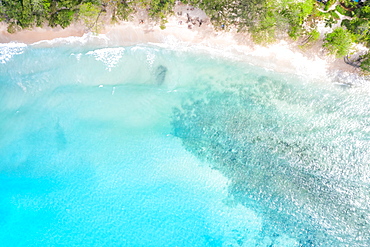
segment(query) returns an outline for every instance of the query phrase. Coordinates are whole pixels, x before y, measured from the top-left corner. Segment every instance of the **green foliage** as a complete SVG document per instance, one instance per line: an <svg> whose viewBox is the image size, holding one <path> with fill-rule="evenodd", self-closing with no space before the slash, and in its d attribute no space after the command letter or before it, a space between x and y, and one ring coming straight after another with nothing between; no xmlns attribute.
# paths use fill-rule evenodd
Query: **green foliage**
<svg viewBox="0 0 370 247"><path fill-rule="evenodd" d="M52 14L49 21L49 25L52 27L55 27L59 25L63 28L65 28L69 26L73 20L74 15L74 11L66 9L62 9L62 10L56 12Z"/></svg>
<svg viewBox="0 0 370 247"><path fill-rule="evenodd" d="M127 21L132 13L134 13L134 7L132 2L131 1L123 0L121 1L114 1L112 5L111 6L113 10L112 19L113 20L118 19Z"/></svg>
<svg viewBox="0 0 370 247"><path fill-rule="evenodd" d="M280 1L268 0L238 0L234 1L230 0L190 0L185 2L203 9L211 19L215 27L226 26L236 26L238 31L249 31L254 41L258 43L270 43L276 40L277 36L283 33L287 33L291 38L296 39L304 32L303 24L307 17L311 15L315 8L315 0L309 0L298 2L294 0L284 0Z"/></svg>
<svg viewBox="0 0 370 247"><path fill-rule="evenodd" d="M300 48L305 48L309 47L320 38L320 32L316 29L314 29L306 33L306 36L302 43L302 45L300 45Z"/></svg>
<svg viewBox="0 0 370 247"><path fill-rule="evenodd" d="M354 8L358 5L357 4L355 1L351 0L342 0L340 1L341 5L342 5L347 8L350 9Z"/></svg>
<svg viewBox="0 0 370 247"><path fill-rule="evenodd" d="M330 16L337 20L341 19L340 18L336 11L334 10L327 12L331 15Z"/></svg>
<svg viewBox="0 0 370 247"><path fill-rule="evenodd" d="M320 35L316 29L317 20L325 20L326 27L331 27L340 20L339 14L353 17L341 21L342 28L336 28L333 32L326 35L323 46L332 54L339 56L347 55L353 41L360 42L370 47L370 1L359 4L351 0L330 0L324 4L314 0L298 1L294 0L184 0L182 2L202 9L210 18L216 29L221 28L227 30L231 27L236 27L239 32L248 31L256 43L265 44L273 42L279 37L289 37L296 40L303 36L301 47L307 47L319 39ZM96 32L101 25L100 16L105 12L112 13L112 20L128 20L131 14L135 12L138 7L146 9L150 18L158 22L161 29L165 28L168 15L172 14L175 0L0 0L0 20L8 23L8 32L15 32L20 29L47 24L52 27L60 26L64 29L77 19L82 20L88 28ZM340 2L334 10L328 11L336 2ZM367 67L368 59L363 59L363 66Z"/></svg>
<svg viewBox="0 0 370 247"><path fill-rule="evenodd" d="M252 37L255 42L261 44L266 44L274 42L276 38L275 39L276 31L276 23L277 21L275 16L273 12L268 11L265 16L261 19L258 25L255 25L250 28L251 34L252 32Z"/></svg>
<svg viewBox="0 0 370 247"><path fill-rule="evenodd" d="M331 17L330 17L326 19L325 20L325 27L330 27L331 29L332 25L333 25L337 23L337 20L336 20Z"/></svg>
<svg viewBox="0 0 370 247"><path fill-rule="evenodd" d="M320 32L316 29L312 30L309 34L310 38L310 42L317 41L320 37Z"/></svg>
<svg viewBox="0 0 370 247"><path fill-rule="evenodd" d="M25 28L30 27L33 22L34 18L34 16L32 16L32 7L29 1L15 0L3 0L1 1L2 9L2 14L1 12L2 19L11 24L12 24L22 27L20 28Z"/></svg>
<svg viewBox="0 0 370 247"><path fill-rule="evenodd" d="M263 43L268 43L273 42L276 38L277 34L286 33L295 40L305 31L302 27L305 20L313 11L315 0L310 0L298 2L294 0L282 0L280 3L272 0L184 0L183 2L203 9L217 28L223 26L226 30L230 26L236 26L239 31L250 31L256 42ZM161 28L165 27L167 17L172 11L176 0L1 0L6 3L1 11L0 18L5 20L9 23L13 23L22 27L27 27L47 23L53 27L57 26L66 27L78 17L83 20L88 27L94 26L99 15L105 8L110 8L113 20L127 20L136 7L141 7L147 9L149 16L160 23ZM25 8L23 12L13 10Z"/></svg>
<svg viewBox="0 0 370 247"><path fill-rule="evenodd" d="M327 34L324 40L324 42L323 46L328 50L330 54L337 56L335 57L340 57L344 56L348 54L352 45L354 38L353 34L351 33L347 30L341 27L339 27L335 29L334 28L333 32Z"/></svg>
<svg viewBox="0 0 370 247"><path fill-rule="evenodd" d="M324 20L327 27L331 27L340 20L339 14L348 16L352 18L342 20L341 27L326 35L323 46L333 55L342 56L347 54L353 42L361 43L370 47L370 0L360 4L350 0L329 0L325 4L314 0L299 1L295 0L185 0L181 2L202 9L210 18L216 29L227 30L234 26L240 32L249 32L256 43L265 44L272 43L278 38L290 36L294 41L301 38L302 48L308 47L319 39L320 35L316 28L317 22ZM68 26L74 21L78 19L82 20L88 29L98 32L102 24L100 16L104 13L112 13L112 21L126 20L139 8L146 9L150 18L158 23L161 29L165 29L168 15L172 14L175 0L0 0L0 20L8 24L8 32L15 32L23 28L46 25L53 27L60 26L64 28ZM370 54L362 59L364 68L368 68ZM335 10L328 11L336 2Z"/></svg>
<svg viewBox="0 0 370 247"><path fill-rule="evenodd" d="M91 3L85 3L81 5L80 6L79 13L79 17L85 24L90 30L97 31L97 24L99 16L101 12L101 8Z"/></svg>
<svg viewBox="0 0 370 247"><path fill-rule="evenodd" d="M232 2L228 0L184 0L183 2L192 6L197 7L203 10L211 20L216 29L218 29L223 25L227 27L234 24L238 23L239 30L245 30L245 27L249 26L246 22L249 22L251 18L243 18L247 16L250 17L250 14L254 12L254 8L259 4L257 0L243 1L239 1ZM260 1L263 2L264 0Z"/></svg>
<svg viewBox="0 0 370 247"><path fill-rule="evenodd" d="M166 25L167 21L166 19L161 19L160 28L160 29L164 30L166 28L165 23Z"/></svg>
<svg viewBox="0 0 370 247"><path fill-rule="evenodd" d="M364 18L369 19L370 17L370 2L369 5L366 5L362 7L358 8L357 7L354 11L355 15L359 18Z"/></svg>
<svg viewBox="0 0 370 247"><path fill-rule="evenodd" d="M279 2L270 0L266 2L265 7L268 9L267 13L273 13L274 19L275 20L274 27L278 32L287 32L290 37L294 39L298 39L304 32L303 24L308 17L313 14L315 2L314 0L309 0L300 2L292 0L283 0ZM265 22L266 18L262 18L261 23Z"/></svg>
<svg viewBox="0 0 370 247"><path fill-rule="evenodd" d="M337 1L335 0L330 0L326 2L324 9L324 11L328 11L332 5Z"/></svg>
<svg viewBox="0 0 370 247"><path fill-rule="evenodd" d="M14 30L14 25L24 28L36 26L42 26L43 24L47 24L52 27L58 26L58 25L64 28L70 25L74 20L75 16L78 12L83 0L12 0L1 0L0 19L11 25L8 30ZM92 0L88 0L84 3L98 4L100 2L93 2Z"/></svg>
<svg viewBox="0 0 370 247"><path fill-rule="evenodd" d="M347 15L347 10L344 9L341 5L337 5L335 8L336 11L342 15Z"/></svg>
<svg viewBox="0 0 370 247"><path fill-rule="evenodd" d="M167 14L172 12L173 7L175 3L175 0L150 0L149 2L146 0L142 0L145 5L148 6L149 6L149 15L153 17L159 17L163 18L163 16Z"/></svg>
<svg viewBox="0 0 370 247"><path fill-rule="evenodd" d="M363 42L369 46L370 46L370 20L357 18L355 18L351 20L343 20L342 25L346 27L347 29L353 33L356 39L356 42Z"/></svg>
<svg viewBox="0 0 370 247"><path fill-rule="evenodd" d="M370 52L366 53L365 55L361 56L361 63L360 65L361 69L365 70L366 71L370 72Z"/></svg>
<svg viewBox="0 0 370 247"><path fill-rule="evenodd" d="M173 12L172 10L174 6L175 2L175 0L139 0L144 7L148 9L148 13L150 17L156 20L159 20L161 29L165 29L165 24L167 23L166 16Z"/></svg>
<svg viewBox="0 0 370 247"><path fill-rule="evenodd" d="M21 28L21 27L17 25L14 23L10 23L7 28L7 31L10 33L14 33L22 29Z"/></svg>
<svg viewBox="0 0 370 247"><path fill-rule="evenodd" d="M302 26L306 18L313 12L314 8L314 1L309 1L297 2L293 1L288 5L286 9L288 10L288 15L286 15L290 31L289 29L288 33L291 38L296 39L302 34L303 30Z"/></svg>

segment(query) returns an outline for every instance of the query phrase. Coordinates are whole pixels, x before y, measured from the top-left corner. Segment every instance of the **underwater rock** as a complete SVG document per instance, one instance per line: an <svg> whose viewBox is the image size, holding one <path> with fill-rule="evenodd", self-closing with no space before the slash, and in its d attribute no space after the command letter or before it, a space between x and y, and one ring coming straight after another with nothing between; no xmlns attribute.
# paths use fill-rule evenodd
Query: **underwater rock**
<svg viewBox="0 0 370 247"><path fill-rule="evenodd" d="M157 67L155 73L155 80L157 85L162 85L164 83L168 69L165 66L161 65Z"/></svg>

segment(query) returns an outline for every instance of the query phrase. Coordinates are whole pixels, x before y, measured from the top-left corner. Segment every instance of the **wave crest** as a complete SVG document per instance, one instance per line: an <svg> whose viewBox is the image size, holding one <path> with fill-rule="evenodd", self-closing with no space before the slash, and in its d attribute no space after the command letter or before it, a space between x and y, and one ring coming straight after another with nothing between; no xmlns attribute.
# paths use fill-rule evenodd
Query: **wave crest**
<svg viewBox="0 0 370 247"><path fill-rule="evenodd" d="M0 63L4 64L10 60L14 55L18 55L23 53L27 46L26 44L22 43L3 43L5 44L0 44Z"/></svg>

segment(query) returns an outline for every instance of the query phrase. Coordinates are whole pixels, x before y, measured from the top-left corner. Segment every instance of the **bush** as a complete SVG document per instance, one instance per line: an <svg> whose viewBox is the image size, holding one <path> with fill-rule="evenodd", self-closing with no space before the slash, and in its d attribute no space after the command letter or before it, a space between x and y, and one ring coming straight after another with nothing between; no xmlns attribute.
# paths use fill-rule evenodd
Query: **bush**
<svg viewBox="0 0 370 247"><path fill-rule="evenodd" d="M165 29L165 25L167 22L166 18L172 11L175 4L175 0L139 0L139 2L141 2L142 7L147 8L149 16L160 23L160 27L162 30Z"/></svg>
<svg viewBox="0 0 370 247"><path fill-rule="evenodd" d="M355 35L356 39L356 42L363 42L367 44L368 45L370 45L370 21L365 19L355 18L351 20L343 20L342 22L342 26L344 26Z"/></svg>
<svg viewBox="0 0 370 247"><path fill-rule="evenodd" d="M8 33L15 33L20 30L21 30L21 27L17 25L14 23L10 23L7 28Z"/></svg>
<svg viewBox="0 0 370 247"><path fill-rule="evenodd" d="M370 73L370 52L368 52L368 53L362 56L361 57L361 63L360 65L361 69L366 70L364 71L369 71Z"/></svg>
<svg viewBox="0 0 370 247"><path fill-rule="evenodd" d="M134 13L134 10L133 5L131 2L127 1L121 1L114 3L115 4L113 8L112 20L114 20L116 18L127 21L132 13Z"/></svg>
<svg viewBox="0 0 370 247"><path fill-rule="evenodd" d="M347 11L342 7L343 6L337 5L335 9L335 10L341 14L342 15L347 15Z"/></svg>
<svg viewBox="0 0 370 247"><path fill-rule="evenodd" d="M347 55L349 52L351 47L354 40L354 35L350 32L342 27L338 27L333 30L333 32L327 34L324 40L324 42L323 46L328 50L330 54L334 55L337 57L341 57Z"/></svg>
<svg viewBox="0 0 370 247"><path fill-rule="evenodd" d="M306 37L305 38L300 46L300 48L305 48L309 47L320 38L320 32L316 29L314 29L306 33Z"/></svg>
<svg viewBox="0 0 370 247"><path fill-rule="evenodd" d="M55 12L57 13L52 14L49 21L49 25L52 27L55 27L59 25L63 28L65 28L69 26L73 20L74 18L74 11L68 9L64 9L62 10Z"/></svg>
<svg viewBox="0 0 370 247"><path fill-rule="evenodd" d="M94 5L91 3L85 3L80 6L79 17L79 18L83 20L87 28L88 27L90 30L95 29L92 31L97 31L97 23L99 16L99 15L101 12L101 8L98 6Z"/></svg>
<svg viewBox="0 0 370 247"><path fill-rule="evenodd" d="M328 11L331 6L337 1L335 0L328 0L326 3L324 10L327 11Z"/></svg>
<svg viewBox="0 0 370 247"><path fill-rule="evenodd" d="M340 18L338 14L337 14L335 10L330 11L327 13L330 13L330 16L337 20L341 19Z"/></svg>

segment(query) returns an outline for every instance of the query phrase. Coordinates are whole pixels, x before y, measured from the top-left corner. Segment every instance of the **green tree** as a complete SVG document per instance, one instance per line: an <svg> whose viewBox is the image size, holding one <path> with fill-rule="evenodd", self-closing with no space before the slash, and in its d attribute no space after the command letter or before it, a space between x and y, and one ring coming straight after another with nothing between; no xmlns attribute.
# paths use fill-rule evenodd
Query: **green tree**
<svg viewBox="0 0 370 247"><path fill-rule="evenodd" d="M142 6L148 9L148 12L149 16L155 20L159 20L161 29L165 29L165 25L167 21L166 17L173 12L173 8L175 3L175 0L139 0Z"/></svg>
<svg viewBox="0 0 370 247"><path fill-rule="evenodd" d="M304 30L303 25L308 16L312 14L314 10L314 6L315 4L314 0L308 0L300 2L294 1L286 0L279 3L272 8L277 9L276 13L282 17L277 18L281 23L277 25L283 27L285 26L290 37L296 39L303 34ZM284 30L283 28L280 29Z"/></svg>
<svg viewBox="0 0 370 247"><path fill-rule="evenodd" d="M115 0L113 1L109 1L105 3L105 6L108 6L112 11L112 21L123 20L128 20L131 14L135 12L134 6L134 2L127 0L121 0L117 1ZM103 0L106 1L108 0Z"/></svg>
<svg viewBox="0 0 370 247"><path fill-rule="evenodd" d="M364 71L369 71L370 73L370 52L366 53L365 55L361 56L361 63L360 65L361 69L366 70Z"/></svg>
<svg viewBox="0 0 370 247"><path fill-rule="evenodd" d="M1 2L2 10L2 14L1 12L2 19L11 24L21 26L19 27L26 28L31 26L34 22L34 17L32 13L32 6L30 1L28 0L2 0Z"/></svg>
<svg viewBox="0 0 370 247"><path fill-rule="evenodd" d="M307 32L305 37L300 46L300 48L304 48L308 47L318 40L320 37L320 32L316 30L318 29L314 29L312 30Z"/></svg>
<svg viewBox="0 0 370 247"><path fill-rule="evenodd" d="M84 3L80 5L79 12L79 18L84 22L86 27L90 30L95 31L93 32L98 32L99 26L98 20L100 15L102 11L101 7L93 4L90 2L88 3Z"/></svg>
<svg viewBox="0 0 370 247"><path fill-rule="evenodd" d="M234 3L228 0L184 0L183 2L192 6L202 9L207 15L211 20L215 27L218 28L222 25L228 26L235 22L235 18L242 13L238 13L238 9L235 7ZM239 3L243 6L244 1L235 1L235 3ZM247 9L247 6L245 6L239 9ZM252 3L256 0L251 0ZM234 16L234 20L232 17L230 16Z"/></svg>
<svg viewBox="0 0 370 247"><path fill-rule="evenodd" d="M61 26L62 28L66 28L67 27L71 24L74 19L74 17L75 11L67 9L63 9L51 14L49 21L49 25L52 27Z"/></svg>
<svg viewBox="0 0 370 247"><path fill-rule="evenodd" d="M345 29L341 27L338 27L333 30L333 32L327 34L324 40L323 48L324 46L329 52L329 53L334 55L338 57L341 57L349 53L351 47L354 40L354 36L352 33Z"/></svg>
<svg viewBox="0 0 370 247"><path fill-rule="evenodd" d="M249 30L251 31L252 37L255 42L262 44L266 44L274 42L276 39L276 22L277 24L276 16L270 11L268 11L265 16L261 19L259 23L256 25L251 26Z"/></svg>

